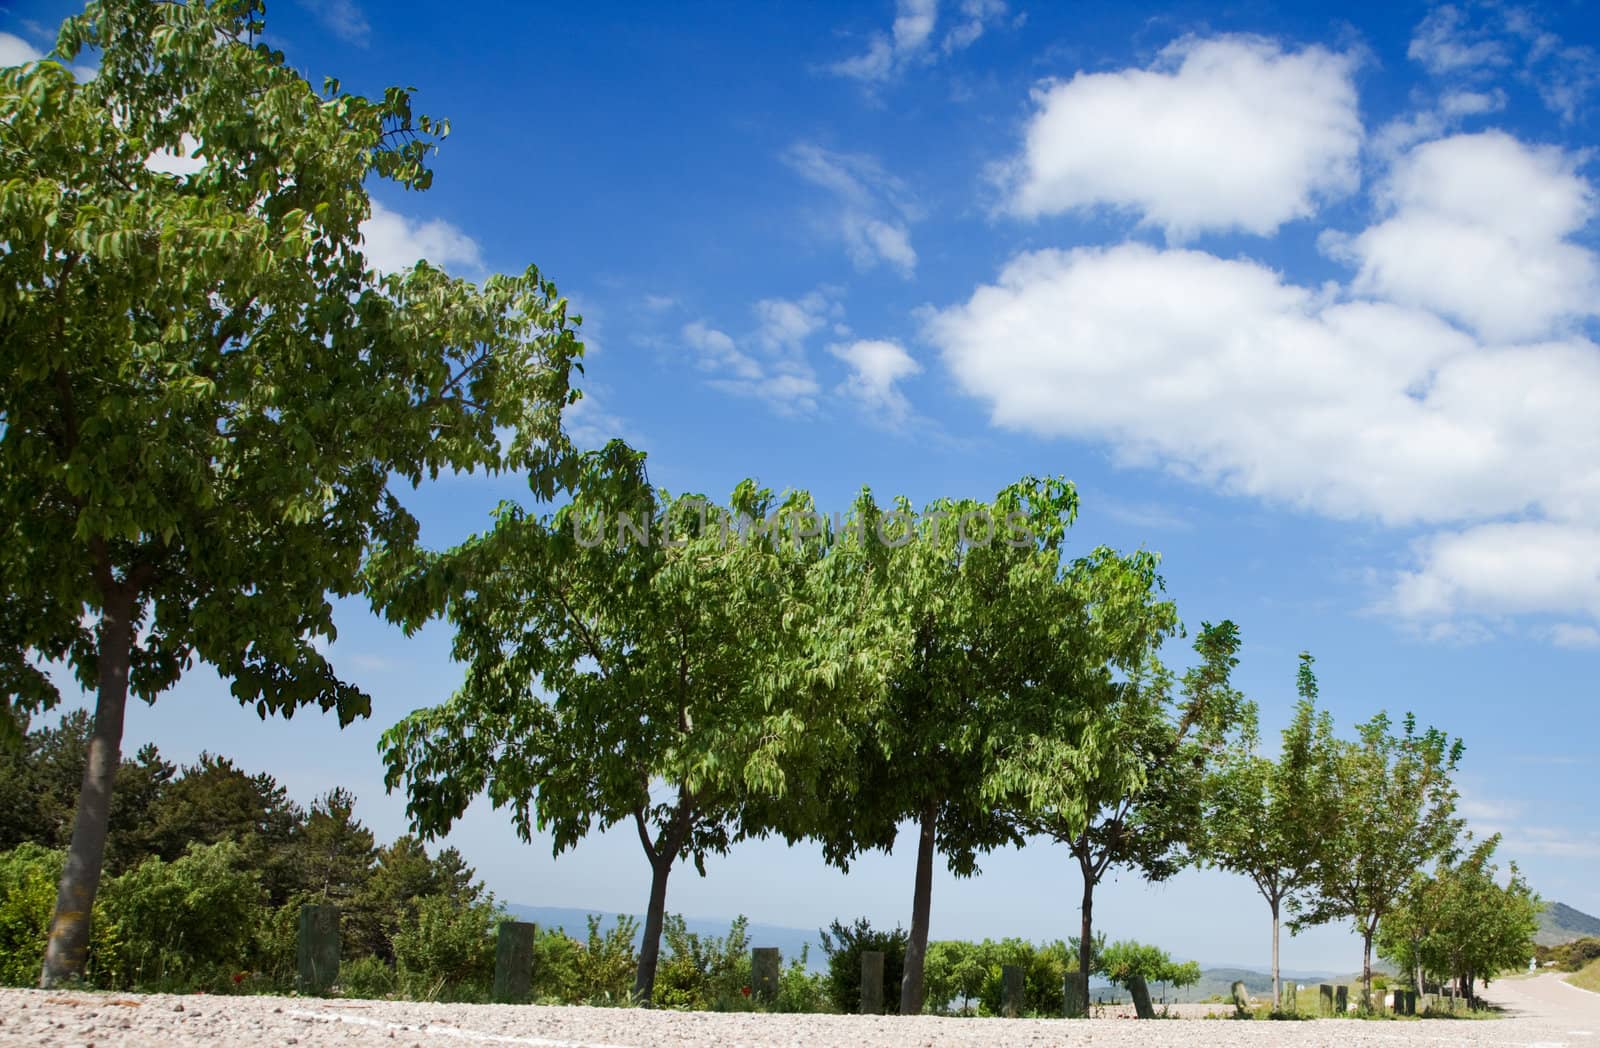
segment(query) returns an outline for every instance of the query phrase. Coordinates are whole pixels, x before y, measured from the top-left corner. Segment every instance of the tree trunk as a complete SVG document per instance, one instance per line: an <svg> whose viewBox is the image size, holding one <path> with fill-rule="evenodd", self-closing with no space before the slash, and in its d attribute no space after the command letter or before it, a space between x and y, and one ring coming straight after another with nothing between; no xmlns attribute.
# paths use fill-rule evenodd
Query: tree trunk
<svg viewBox="0 0 1600 1048"><path fill-rule="evenodd" d="M921 814L911 927L904 958L900 1005L901 1015L919 1015L923 1008L925 995L924 964L929 933L932 871L935 848L936 802L929 801Z"/></svg>
<svg viewBox="0 0 1600 1048"><path fill-rule="evenodd" d="M1374 930L1373 926L1369 925L1363 929L1363 968L1362 972L1363 992L1361 1006L1363 1011L1371 1011L1372 1005L1371 991L1372 979L1371 959Z"/></svg>
<svg viewBox="0 0 1600 1048"><path fill-rule="evenodd" d="M1275 897L1270 902L1272 917L1272 962L1273 1011L1281 1010L1282 1004L1280 978L1280 900Z"/></svg>
<svg viewBox="0 0 1600 1048"><path fill-rule="evenodd" d="M1092 868L1085 862L1080 859L1080 867L1083 877L1083 887L1081 903L1081 916L1079 958L1085 1016L1089 1015L1089 984L1093 951L1092 928L1093 893L1095 884Z"/></svg>
<svg viewBox="0 0 1600 1048"><path fill-rule="evenodd" d="M120 761L120 744L123 732L133 631L131 598L120 594L105 601L98 628L98 693L94 720L66 864L58 888L58 896L39 985L46 990L82 980L90 938L92 910L102 872L113 786Z"/></svg>
<svg viewBox="0 0 1600 1048"><path fill-rule="evenodd" d="M675 853L663 852L659 859L652 859L652 880L641 947L633 993L639 1003L646 1006L650 1003L660 950L667 884Z"/></svg>

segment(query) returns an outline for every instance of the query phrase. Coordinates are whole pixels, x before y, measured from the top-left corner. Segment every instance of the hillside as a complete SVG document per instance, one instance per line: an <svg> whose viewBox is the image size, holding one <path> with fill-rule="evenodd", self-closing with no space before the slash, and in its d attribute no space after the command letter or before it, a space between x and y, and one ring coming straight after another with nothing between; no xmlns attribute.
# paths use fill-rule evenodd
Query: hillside
<svg viewBox="0 0 1600 1048"><path fill-rule="evenodd" d="M1586 937L1600 937L1600 919L1561 903L1551 903L1540 916L1538 930L1535 936L1535 943L1545 946L1554 946Z"/></svg>

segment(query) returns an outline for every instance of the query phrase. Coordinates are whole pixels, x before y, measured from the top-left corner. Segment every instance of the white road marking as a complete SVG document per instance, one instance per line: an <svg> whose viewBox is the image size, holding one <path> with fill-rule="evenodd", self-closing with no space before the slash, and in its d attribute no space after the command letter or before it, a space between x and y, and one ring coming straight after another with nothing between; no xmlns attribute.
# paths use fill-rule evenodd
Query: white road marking
<svg viewBox="0 0 1600 1048"><path fill-rule="evenodd" d="M400 1024L362 1017L303 1010L290 1010L286 1013L292 1017L342 1023L416 1034L424 1034L482 1043L525 1045L535 1048L634 1048L634 1046L618 1045L594 1041L576 1041L535 1037L523 1037L486 1033L428 1022L424 1025Z"/></svg>

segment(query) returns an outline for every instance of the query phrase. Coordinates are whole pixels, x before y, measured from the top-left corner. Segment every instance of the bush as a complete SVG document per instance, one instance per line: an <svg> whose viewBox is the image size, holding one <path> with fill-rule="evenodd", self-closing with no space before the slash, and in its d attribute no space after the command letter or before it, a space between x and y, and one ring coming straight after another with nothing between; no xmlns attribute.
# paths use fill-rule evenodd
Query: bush
<svg viewBox="0 0 1600 1048"><path fill-rule="evenodd" d="M64 864L64 854L35 844L24 844L0 856L0 982L13 986L37 986L56 900L57 888Z"/></svg>
<svg viewBox="0 0 1600 1048"><path fill-rule="evenodd" d="M900 985L902 981L907 933L898 926L894 931L874 931L866 918L859 918L849 927L836 920L831 923L831 931L819 931L824 951L828 957L828 993L835 1011L853 1015L860 1010L861 953L868 951L884 952L884 989L885 1011L893 1015L899 1012Z"/></svg>
<svg viewBox="0 0 1600 1048"><path fill-rule="evenodd" d="M629 915L619 915L613 927L601 936L599 916L591 915L588 919L587 941L575 956L578 1000L597 1005L619 1004L631 1001L638 960L635 945L637 921Z"/></svg>
<svg viewBox="0 0 1600 1048"><path fill-rule="evenodd" d="M657 1006L690 1010L743 1010L750 1007L751 963L746 917L740 916L735 919L727 936L703 938L687 930L681 915L667 915L663 924L663 937L670 952L658 965L653 1000Z"/></svg>
<svg viewBox="0 0 1600 1048"><path fill-rule="evenodd" d="M809 944L804 944L799 958L792 958L780 977L779 990L773 1006L774 1011L790 1013L820 1013L830 1011L832 1003L829 991L829 980L825 975L808 971Z"/></svg>
<svg viewBox="0 0 1600 1048"><path fill-rule="evenodd" d="M407 995L422 1000L484 1000L489 996L494 968L494 928L501 914L491 901L465 904L445 895L429 895L420 900L414 920L397 929L392 938L398 972Z"/></svg>
<svg viewBox="0 0 1600 1048"><path fill-rule="evenodd" d="M985 975L979 996L980 1014L999 1015L1003 1013L1003 965L1016 965L1022 967L1024 982L1024 1014L1060 1017L1064 1010L1063 986L1065 973L1076 965L1071 964L1067 945L1061 941L1038 947L1019 939L1009 938L996 943L987 940L978 947L984 962Z"/></svg>
<svg viewBox="0 0 1600 1048"><path fill-rule="evenodd" d="M230 840L211 845L193 845L171 864L154 857L107 883L102 892L103 913L114 941L97 959L101 979L108 987L177 990L228 985L249 966L262 892L258 874L245 866L246 858L241 848Z"/></svg>

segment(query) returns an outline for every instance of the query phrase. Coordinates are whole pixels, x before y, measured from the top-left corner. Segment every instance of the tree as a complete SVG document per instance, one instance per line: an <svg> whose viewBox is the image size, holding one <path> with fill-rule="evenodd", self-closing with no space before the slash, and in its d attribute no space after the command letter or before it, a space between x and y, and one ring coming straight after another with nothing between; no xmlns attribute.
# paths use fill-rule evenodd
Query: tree
<svg viewBox="0 0 1600 1048"><path fill-rule="evenodd" d="M247 774L228 758L202 752L193 765L187 767L164 789L149 811L148 849L170 863L182 855L191 843L216 843L226 839L237 842L245 852L252 868L258 871L271 905L283 905L300 884L301 876L290 853L290 845L305 823L305 812L287 796L287 791L268 773Z"/></svg>
<svg viewBox="0 0 1600 1048"><path fill-rule="evenodd" d="M426 265L381 277L362 254L360 223L369 216L368 179L424 190L432 179L425 159L448 125L413 113L410 92L393 87L376 100L345 92L332 80L319 92L264 43L260 0L199 0L185 4L103 0L62 24L53 59L0 70L0 221L7 247L0 255L0 676L23 713L60 699L40 660L64 660L96 698L94 725L42 986L81 976L102 861L128 692L151 702L198 659L231 681L234 698L265 716L315 704L346 722L370 712L369 696L338 677L317 646L334 635L330 597L363 592L362 557L376 544L403 554L417 543L418 526L395 491L450 470L524 469L538 497L558 488L566 457L558 426L579 346L562 300L537 271L490 278L481 289ZM66 63L91 48L101 56L98 76L78 82ZM204 164L184 176L162 171L174 153Z"/></svg>
<svg viewBox="0 0 1600 1048"><path fill-rule="evenodd" d="M1077 651L1060 651L1061 665L1039 675L1044 690L1060 695L1056 701L1039 703L1031 734L1020 740L995 781L1008 808L1025 831L1065 843L1079 868L1083 886L1079 949L1085 1001L1093 965L1093 898L1095 888L1111 868L1132 868L1152 882L1170 877L1192 860L1202 815L1203 782L1229 734L1249 710L1229 682L1240 641L1233 622L1204 623L1194 645L1201 662L1182 676L1181 697L1174 699L1171 675L1153 655L1154 646L1176 626L1171 604L1155 600L1160 584L1153 557L1141 553L1125 559L1102 552L1078 580L1087 605L1095 609L1094 626Z"/></svg>
<svg viewBox="0 0 1600 1048"><path fill-rule="evenodd" d="M1440 862L1432 876L1414 875L1400 903L1384 916L1377 933L1378 953L1412 974L1420 991L1425 973L1444 979L1454 979L1463 994L1474 1000L1477 980L1487 982L1505 969L1520 969L1532 955L1541 904L1512 862L1503 885L1492 859L1500 840L1498 833L1478 843L1464 854Z"/></svg>
<svg viewBox="0 0 1600 1048"><path fill-rule="evenodd" d="M1197 983L1202 975L1199 965L1196 961L1176 962L1163 950L1158 947L1129 940L1120 940L1105 947L1101 955L1102 970L1110 982L1131 991L1135 979L1141 979L1147 984L1158 982L1180 988Z"/></svg>
<svg viewBox="0 0 1600 1048"><path fill-rule="evenodd" d="M1315 863L1314 892L1307 895L1291 924L1297 928L1333 920L1349 920L1363 940L1363 1005L1370 1008L1372 948L1378 927L1399 900L1414 874L1447 856L1461 829L1461 820L1455 815L1456 793L1451 779L1465 747L1433 727L1418 734L1414 716L1406 714L1399 734L1393 733L1388 715L1381 713L1357 727L1359 739L1339 744L1332 768L1331 782L1335 804L1325 813L1319 826L1323 841Z"/></svg>
<svg viewBox="0 0 1600 1048"><path fill-rule="evenodd" d="M1332 761L1336 748L1330 715L1315 708L1317 694L1311 655L1302 652L1297 684L1300 697L1293 719L1282 735L1282 748L1276 761L1258 753L1253 716L1247 719L1241 747L1227 751L1209 785L1203 844L1204 858L1220 868L1248 876L1269 906L1272 920L1272 967L1274 1008L1282 1002L1279 962L1280 921L1285 907L1311 886L1321 837L1320 814L1331 800Z"/></svg>
<svg viewBox="0 0 1600 1048"><path fill-rule="evenodd" d="M385 733L383 744L390 788L404 785L414 826L424 836L445 832L479 792L512 811L516 831L527 840L535 828L552 832L556 854L576 845L592 828L632 823L652 872L634 993L646 1002L652 993L670 872L686 857L703 873L705 855L723 853L741 837L766 833L822 779L820 760L840 745L831 689L852 653L832 642L812 603L801 598L808 564L820 554L821 527L804 494L778 500L749 481L739 484L727 510L695 495L676 497L643 484L642 457L618 443L590 457L572 503L544 518L504 506L494 529L398 581L391 612L412 627L432 613L438 592L448 592L447 613L456 630L455 655L467 664L465 683L447 703L414 713ZM738 519L772 522L772 528L736 533Z"/></svg>
<svg viewBox="0 0 1600 1048"><path fill-rule="evenodd" d="M924 967L930 922L933 861L941 853L951 871L964 877L976 872L978 854L1021 840L1010 819L987 800L985 789L1000 741L1013 718L1007 709L1021 698L1038 649L1049 644L1056 624L1051 604L1065 533L1076 512L1077 492L1062 478L1025 478L998 493L992 502L944 499L929 503L918 516L903 498L885 511L864 491L816 571L831 623L853 623L852 643L877 669L860 677L860 698L852 703L854 744L847 770L839 772L821 823L790 834L820 839L828 861L844 869L862 851L892 849L902 824L910 821L918 833L911 915L900 991L900 1013L917 1014L925 1002Z"/></svg>

